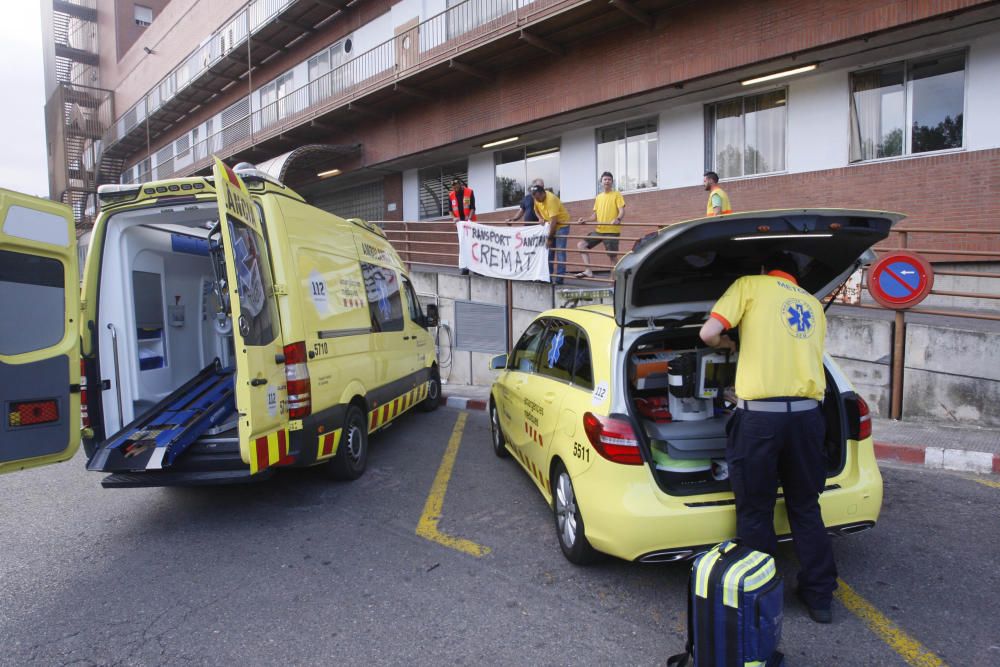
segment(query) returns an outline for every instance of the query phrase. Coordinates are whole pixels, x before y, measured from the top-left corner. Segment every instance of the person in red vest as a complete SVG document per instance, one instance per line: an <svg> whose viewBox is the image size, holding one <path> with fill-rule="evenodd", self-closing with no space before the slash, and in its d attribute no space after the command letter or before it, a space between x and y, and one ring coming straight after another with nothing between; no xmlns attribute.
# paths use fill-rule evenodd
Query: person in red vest
<svg viewBox="0 0 1000 667"><path fill-rule="evenodd" d="M474 191L465 185L461 178L455 176L451 184L453 189L449 192L450 208L453 222L457 224L460 221L477 221ZM460 266L462 275L466 275L469 273L468 269Z"/></svg>
<svg viewBox="0 0 1000 667"><path fill-rule="evenodd" d="M452 182L452 188L449 193L450 207L453 222L464 221L476 221L477 217L475 211L476 206L475 201L475 196L473 190L465 185L459 177L455 177Z"/></svg>

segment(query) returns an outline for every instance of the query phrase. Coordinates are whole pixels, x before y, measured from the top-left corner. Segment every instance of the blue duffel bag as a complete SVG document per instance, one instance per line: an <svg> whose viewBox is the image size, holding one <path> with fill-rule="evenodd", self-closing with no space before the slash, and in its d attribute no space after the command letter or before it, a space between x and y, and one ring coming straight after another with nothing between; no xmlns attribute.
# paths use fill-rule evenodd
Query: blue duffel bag
<svg viewBox="0 0 1000 667"><path fill-rule="evenodd" d="M740 544L735 540L729 540L716 546L696 559L691 572L688 597L688 636L686 652L668 659L667 667L782 667L784 660L777 648L780 641L783 612L783 581L777 574L773 557Z"/></svg>

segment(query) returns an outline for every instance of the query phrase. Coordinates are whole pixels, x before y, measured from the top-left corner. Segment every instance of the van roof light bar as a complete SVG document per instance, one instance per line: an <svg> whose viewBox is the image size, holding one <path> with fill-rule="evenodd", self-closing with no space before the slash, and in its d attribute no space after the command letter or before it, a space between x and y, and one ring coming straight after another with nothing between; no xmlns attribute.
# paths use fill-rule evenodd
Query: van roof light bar
<svg viewBox="0 0 1000 667"><path fill-rule="evenodd" d="M558 291L560 298L562 299L564 308L571 308L576 306L581 302L600 302L607 298L612 298L614 292L613 288L566 288Z"/></svg>

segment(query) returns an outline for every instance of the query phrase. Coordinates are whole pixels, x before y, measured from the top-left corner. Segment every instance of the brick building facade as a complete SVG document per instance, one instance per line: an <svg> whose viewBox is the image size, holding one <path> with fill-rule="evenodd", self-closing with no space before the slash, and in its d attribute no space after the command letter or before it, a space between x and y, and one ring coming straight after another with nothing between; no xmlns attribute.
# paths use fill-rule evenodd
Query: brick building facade
<svg viewBox="0 0 1000 667"><path fill-rule="evenodd" d="M96 6L100 61L96 66L100 87L112 92L114 112L93 147L92 182L141 181L206 172L210 155L265 164L303 145L327 147L281 163L285 179L309 198L343 216L430 222L443 217L446 181L460 173L475 190L481 218L504 219L530 179L544 174L575 216L588 214L600 171L610 167L625 192L628 223L659 225L700 215L706 205L700 177L707 168L719 171L736 209L814 206L885 208L909 213L908 227L997 229L1000 183L1000 85L1000 3L948 0L934 2L841 0L836 2L720 0L710 7L689 1L478 0L254 0L173 0L158 4L156 17L121 54L117 32L130 2L91 0ZM911 239L911 247L983 248L982 238L925 234ZM810 65L810 71L743 85L760 76L787 72ZM64 195L54 178L53 197Z"/></svg>

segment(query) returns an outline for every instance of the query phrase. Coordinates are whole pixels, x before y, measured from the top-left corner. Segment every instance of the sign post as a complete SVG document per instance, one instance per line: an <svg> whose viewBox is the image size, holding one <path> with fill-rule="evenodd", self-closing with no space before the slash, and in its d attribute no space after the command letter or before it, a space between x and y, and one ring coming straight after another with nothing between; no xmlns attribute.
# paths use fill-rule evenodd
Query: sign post
<svg viewBox="0 0 1000 667"><path fill-rule="evenodd" d="M895 311L893 334L891 405L890 418L898 420L901 415L903 372L905 349L905 310L921 302L930 292L933 286L934 276L932 267L924 258L912 252L900 250L891 252L874 263L869 271L867 284L869 292L880 305Z"/></svg>

